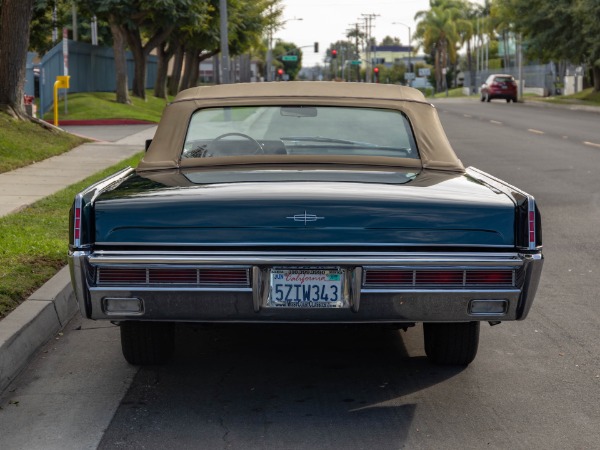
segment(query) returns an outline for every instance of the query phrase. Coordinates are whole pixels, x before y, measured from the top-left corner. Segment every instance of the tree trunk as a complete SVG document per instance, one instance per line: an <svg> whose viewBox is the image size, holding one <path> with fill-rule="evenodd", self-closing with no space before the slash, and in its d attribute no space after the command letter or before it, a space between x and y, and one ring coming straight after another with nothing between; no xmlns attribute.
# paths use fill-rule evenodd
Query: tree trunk
<svg viewBox="0 0 600 450"><path fill-rule="evenodd" d="M180 44L175 50L175 57L173 65L173 69L170 80L168 84L168 95L176 95L179 90L179 86L181 79L184 57L184 46Z"/></svg>
<svg viewBox="0 0 600 450"><path fill-rule="evenodd" d="M167 53L166 46L163 42L163 44L157 46L157 56L158 60L157 69L157 76L154 88L154 97L159 98L166 99L166 88L168 65L168 59Z"/></svg>
<svg viewBox="0 0 600 450"><path fill-rule="evenodd" d="M25 80L27 53L29 42L30 26L34 0L2 0L2 10L0 20L0 110L18 118L27 119L23 104L23 97Z"/></svg>
<svg viewBox="0 0 600 450"><path fill-rule="evenodd" d="M600 63L596 63L592 68L593 78L593 91L596 92L600 92Z"/></svg>
<svg viewBox="0 0 600 450"><path fill-rule="evenodd" d="M475 94L477 92L476 89L475 79L476 75L473 64L473 59L471 49L471 44L470 40L471 39L467 40L467 55L468 69L470 76L470 86L469 86L471 94Z"/></svg>
<svg viewBox="0 0 600 450"><path fill-rule="evenodd" d="M435 53L435 67L434 67L436 75L436 92L441 92L442 90L442 75L443 77L442 70L442 52L440 48L436 48Z"/></svg>
<svg viewBox="0 0 600 450"><path fill-rule="evenodd" d="M142 99L145 100L146 71L147 57L142 44L140 35L138 31L125 28L125 33L130 51L132 52L134 61L134 74L132 86L132 91L133 95Z"/></svg>
<svg viewBox="0 0 600 450"><path fill-rule="evenodd" d="M146 72L148 56L153 49L166 40L169 35L172 32L174 25L161 30L155 34L147 41L145 45L142 44L142 39L139 28L125 28L127 41L134 58L134 64L133 95L145 100L146 98L145 92L147 76Z"/></svg>
<svg viewBox="0 0 600 450"><path fill-rule="evenodd" d="M127 66L125 48L125 40L122 29L117 23L116 19L113 15L109 15L109 23L113 38L113 47L115 62L116 90L116 102L123 104L131 104L131 101L129 97L128 87Z"/></svg>
<svg viewBox="0 0 600 450"><path fill-rule="evenodd" d="M185 50L185 61L183 73L181 80L180 87L180 91L188 88L190 84L191 74L192 61L194 54L199 52L195 49L189 48Z"/></svg>
<svg viewBox="0 0 600 450"><path fill-rule="evenodd" d="M188 88L196 87L198 83L199 73L200 55L198 51L192 55L190 75L190 80L189 78L188 83L189 81Z"/></svg>

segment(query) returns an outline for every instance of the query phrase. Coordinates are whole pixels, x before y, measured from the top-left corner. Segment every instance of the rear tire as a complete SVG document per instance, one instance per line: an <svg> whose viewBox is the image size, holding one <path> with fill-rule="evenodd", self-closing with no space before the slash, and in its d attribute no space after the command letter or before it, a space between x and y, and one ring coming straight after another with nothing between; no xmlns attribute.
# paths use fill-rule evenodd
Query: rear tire
<svg viewBox="0 0 600 450"><path fill-rule="evenodd" d="M477 353L479 340L480 322L468 322L464 323L423 323L425 351L428 358L433 362L437 364L467 366L473 361Z"/></svg>
<svg viewBox="0 0 600 450"><path fill-rule="evenodd" d="M133 365L145 365L164 364L171 358L174 348L174 323L162 322L149 322L127 321L120 323L122 353L126 360Z"/></svg>

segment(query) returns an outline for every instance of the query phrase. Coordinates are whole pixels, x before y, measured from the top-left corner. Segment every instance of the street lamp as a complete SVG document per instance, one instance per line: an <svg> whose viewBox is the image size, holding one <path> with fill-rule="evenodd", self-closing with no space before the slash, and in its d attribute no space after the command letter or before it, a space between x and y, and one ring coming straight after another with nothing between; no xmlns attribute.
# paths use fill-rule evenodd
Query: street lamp
<svg viewBox="0 0 600 450"><path fill-rule="evenodd" d="M403 23L399 22L392 22L392 24L400 25L404 26L408 28L408 45L409 49L408 64L408 69L410 73L412 69L411 66L411 55L412 51L411 40L411 27ZM409 80L409 86L411 86L411 84L412 80Z"/></svg>
<svg viewBox="0 0 600 450"><path fill-rule="evenodd" d="M283 27L287 22L292 21L302 21L304 18L292 18L278 23L269 27L267 39L267 57L265 74L266 76L266 81L273 81L272 70L271 66L272 64L272 46L273 34L275 26L278 28Z"/></svg>

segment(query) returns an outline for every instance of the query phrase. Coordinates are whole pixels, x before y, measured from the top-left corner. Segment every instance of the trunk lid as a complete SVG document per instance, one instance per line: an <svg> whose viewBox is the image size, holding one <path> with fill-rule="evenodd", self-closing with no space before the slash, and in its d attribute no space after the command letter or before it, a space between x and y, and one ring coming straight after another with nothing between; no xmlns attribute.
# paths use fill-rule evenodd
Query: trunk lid
<svg viewBox="0 0 600 450"><path fill-rule="evenodd" d="M202 246L206 245L275 246L327 246L332 245L375 246L514 246L514 205L508 197L463 174L449 174L424 170L419 173L386 169L379 170L260 170L175 172L141 176L133 174L113 189L101 194L95 201L95 240L100 245L167 245Z"/></svg>

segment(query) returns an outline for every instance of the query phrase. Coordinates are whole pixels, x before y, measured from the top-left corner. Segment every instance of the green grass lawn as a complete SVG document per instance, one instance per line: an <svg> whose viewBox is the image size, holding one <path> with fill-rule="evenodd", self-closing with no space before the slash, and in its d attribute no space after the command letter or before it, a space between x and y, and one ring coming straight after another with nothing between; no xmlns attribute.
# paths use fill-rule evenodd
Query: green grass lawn
<svg viewBox="0 0 600 450"><path fill-rule="evenodd" d="M6 114L0 112L0 173L10 171L65 152L88 141L84 138L60 131L50 131L32 122L17 120Z"/></svg>
<svg viewBox="0 0 600 450"><path fill-rule="evenodd" d="M6 114L0 113L0 173L16 169L68 151L88 141L84 138L60 131L50 131L32 122L15 120ZM133 119L154 122L158 122L166 105L166 100L153 97L149 91L145 101L132 96L132 105L127 105L116 103L114 93L86 93L68 94L67 101L68 114L64 114L64 100L59 101L59 120L85 120L110 119ZM53 109L44 115L45 120L53 122Z"/></svg>
<svg viewBox="0 0 600 450"><path fill-rule="evenodd" d="M141 153L131 158L94 175L53 195L39 201L19 212L0 218L0 318L5 316L67 264L69 211L75 195L86 187L127 166L136 166L142 156Z"/></svg>
<svg viewBox="0 0 600 450"><path fill-rule="evenodd" d="M145 101L139 98L131 96L132 104L128 105L117 103L115 93L109 92L93 92L69 94L67 90L67 113L65 113L64 98L59 100L58 109L59 124L61 120L87 120L110 119L133 119L154 122L158 122L167 103L164 99L159 99L153 96L151 92L147 92ZM44 114L44 120L53 121L54 117L53 108Z"/></svg>
<svg viewBox="0 0 600 450"><path fill-rule="evenodd" d="M545 98L544 101L551 103L560 104L575 104L579 105L600 106L600 92L593 92L593 88L589 88L581 91L575 94L569 95L562 95Z"/></svg>
<svg viewBox="0 0 600 450"><path fill-rule="evenodd" d="M453 88L448 90L448 94L447 96L445 91L434 94L434 98L445 98L468 97L463 93L463 89L464 88L461 87L457 88Z"/></svg>

